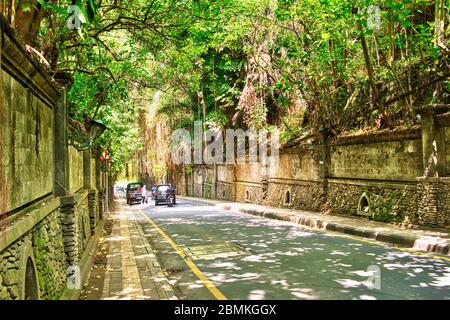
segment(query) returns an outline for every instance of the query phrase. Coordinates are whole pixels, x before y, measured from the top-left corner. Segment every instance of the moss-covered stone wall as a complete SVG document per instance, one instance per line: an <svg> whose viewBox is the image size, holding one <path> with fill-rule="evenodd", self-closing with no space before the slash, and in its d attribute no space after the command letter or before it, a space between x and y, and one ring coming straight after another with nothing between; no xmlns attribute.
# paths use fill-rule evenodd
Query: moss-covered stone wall
<svg viewBox="0 0 450 320"><path fill-rule="evenodd" d="M3 90L2 112L0 114L0 119L2 134L2 152L0 156L0 162L1 170L5 173L5 177L8 182L6 186L6 195L0 195L7 198L6 210L10 211L24 205L53 191L54 176L53 171L54 162L53 149L53 109L30 89L25 87L14 77L5 70L2 70Z"/></svg>
<svg viewBox="0 0 450 320"><path fill-rule="evenodd" d="M59 208L46 215L43 219L5 249L0 254L0 300L8 300L37 298L44 299L58 299L66 287L67 271L62 230L60 222L60 211ZM37 285L39 293L35 292L37 296L29 297L25 296L25 290L26 286L33 287L33 285ZM25 276L28 260L35 271L35 278L26 278ZM41 212L47 210L44 206L43 208L39 209ZM26 219L31 219L34 217L29 217Z"/></svg>
<svg viewBox="0 0 450 320"><path fill-rule="evenodd" d="M421 140L403 140L399 141L388 141L359 144L330 146L330 177L337 178L365 179L399 181L415 181L415 179L423 174L422 155L422 149Z"/></svg>

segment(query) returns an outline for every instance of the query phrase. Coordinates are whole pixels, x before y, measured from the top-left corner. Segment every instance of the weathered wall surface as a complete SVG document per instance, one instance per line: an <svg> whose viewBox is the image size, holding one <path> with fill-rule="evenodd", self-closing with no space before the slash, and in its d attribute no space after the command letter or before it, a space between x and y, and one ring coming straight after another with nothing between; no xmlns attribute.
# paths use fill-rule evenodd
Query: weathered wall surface
<svg viewBox="0 0 450 320"><path fill-rule="evenodd" d="M261 182L262 176L261 165L258 163L247 163L245 164L240 164L235 166L235 175L236 179L235 184L235 198L237 201L244 202L260 203L264 200L262 196L262 189Z"/></svg>
<svg viewBox="0 0 450 320"><path fill-rule="evenodd" d="M332 213L348 215L366 215L362 212L358 213L358 209L365 209L360 207L360 203L363 196L367 199L368 203L369 211L367 212L368 216L377 221L392 222L401 222L409 224L417 222L418 198L417 188L415 184L410 185L382 183L373 183L365 181L344 181L331 179L328 184L327 193L326 209Z"/></svg>
<svg viewBox="0 0 450 320"><path fill-rule="evenodd" d="M229 165L217 165L217 191L216 198L229 201L234 200L235 189L234 184L234 167Z"/></svg>
<svg viewBox="0 0 450 320"><path fill-rule="evenodd" d="M90 184L91 186L95 186L96 184L96 164L95 159L91 158L90 161Z"/></svg>
<svg viewBox="0 0 450 320"><path fill-rule="evenodd" d="M83 153L71 146L69 146L69 192L74 193L81 189L84 183L83 178Z"/></svg>
<svg viewBox="0 0 450 320"><path fill-rule="evenodd" d="M423 175L422 156L422 149L421 140L401 140L403 141L380 142L376 142L361 144L330 146L330 152L331 162L330 177L339 178L366 179L382 180L405 181L415 181L416 177Z"/></svg>
<svg viewBox="0 0 450 320"><path fill-rule="evenodd" d="M205 175L203 175L200 173L204 170L202 168L200 172L200 170L195 170L192 175L193 187L192 191L194 196L201 197L203 196L203 189L202 191L204 178Z"/></svg>
<svg viewBox="0 0 450 320"><path fill-rule="evenodd" d="M314 149L307 150L303 149L295 149L288 152L280 153L280 158L279 167L275 174L270 178L273 179L302 180L311 181L315 181L319 180L319 171L318 162L313 158L317 156Z"/></svg>
<svg viewBox="0 0 450 320"><path fill-rule="evenodd" d="M330 214L363 216L377 221L410 224L424 224L444 226L450 225L450 184L447 178L420 178L425 174L423 158L430 158L424 155L422 136L424 133L418 126L410 129L335 138L318 144L281 150L279 166L276 172L268 176L259 164L246 164L231 166L217 165L217 189L215 198L297 209L319 211ZM450 167L450 127L442 127L445 138L445 164ZM193 179L201 178L204 167L194 166L195 175ZM194 194L188 190L188 195L202 196L201 187ZM200 186L202 181L196 183Z"/></svg>
<svg viewBox="0 0 450 320"><path fill-rule="evenodd" d="M82 154L66 144L66 102L60 86L47 75L25 51L20 41L6 25L0 14L2 39L0 82L0 187L0 260L0 299L58 299L67 288L68 267L80 262L81 257L86 255L85 249L98 224L100 212L98 207L103 205L103 200L98 199L96 187L103 188L102 184L92 182L96 177L91 170L91 184L85 186Z"/></svg>
<svg viewBox="0 0 450 320"><path fill-rule="evenodd" d="M3 76L3 95L1 118L2 141L3 145L0 164L6 175L7 185L8 211L12 210L24 205L53 191L53 143L52 108L43 101L29 88L24 87L18 80L9 74L6 70L2 70Z"/></svg>
<svg viewBox="0 0 450 320"><path fill-rule="evenodd" d="M280 162L279 167L275 174L271 176L268 182L268 190L264 204L295 209L320 210L325 201L325 190L322 181L319 176L319 164L321 160L321 155L318 149L312 148L307 149L298 149L284 150L280 155Z"/></svg>
<svg viewBox="0 0 450 320"><path fill-rule="evenodd" d="M84 189L79 192L62 200L61 213L61 220L64 239L66 258L67 256L67 265L76 265L79 261L83 253L91 234L90 216L89 207L88 191Z"/></svg>
<svg viewBox="0 0 450 320"><path fill-rule="evenodd" d="M447 127L442 130L444 130L445 148L445 157L446 171L446 175L449 175L450 177L450 127Z"/></svg>
<svg viewBox="0 0 450 320"><path fill-rule="evenodd" d="M59 206L59 201L55 199L46 200L47 205L35 207L31 215L24 220L11 225L11 234L4 237L0 243L0 299L23 299L27 298L34 299L58 299L65 288L66 282L66 264ZM27 268L31 271L32 278L25 282L25 275Z"/></svg>
<svg viewBox="0 0 450 320"><path fill-rule="evenodd" d="M442 218L442 223L445 225L450 225L450 178L446 177L448 178L442 178L438 193L438 210Z"/></svg>

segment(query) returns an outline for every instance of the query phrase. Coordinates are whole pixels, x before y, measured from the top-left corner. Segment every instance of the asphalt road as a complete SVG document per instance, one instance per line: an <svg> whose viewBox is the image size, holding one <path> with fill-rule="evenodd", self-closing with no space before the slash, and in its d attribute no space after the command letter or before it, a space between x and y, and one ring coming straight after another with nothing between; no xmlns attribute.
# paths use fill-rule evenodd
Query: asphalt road
<svg viewBox="0 0 450 320"><path fill-rule="evenodd" d="M219 210L215 207L197 205L191 202L179 200L175 207L147 205L135 205L136 209L141 209L184 252L188 254L194 264L227 299L450 299L450 262L446 260L408 252L390 246L371 244L360 240L305 228L289 223ZM144 232L151 243L157 250L158 257L180 299L215 299L210 291L161 234L151 223L142 223Z"/></svg>

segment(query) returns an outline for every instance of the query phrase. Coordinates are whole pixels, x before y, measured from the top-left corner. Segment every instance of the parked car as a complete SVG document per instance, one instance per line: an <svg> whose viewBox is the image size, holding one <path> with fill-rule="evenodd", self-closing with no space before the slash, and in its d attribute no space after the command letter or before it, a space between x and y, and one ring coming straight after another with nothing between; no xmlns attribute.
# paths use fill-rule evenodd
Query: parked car
<svg viewBox="0 0 450 320"><path fill-rule="evenodd" d="M142 183L129 183L126 188L126 196L127 204L131 205L135 202L137 202L141 203L142 201L142 187L143 187Z"/></svg>
<svg viewBox="0 0 450 320"><path fill-rule="evenodd" d="M156 206L161 203L167 203L168 195L172 195L173 199L173 204L177 204L176 203L175 189L169 184L165 184L161 185L157 185L156 187L155 202L155 206Z"/></svg>

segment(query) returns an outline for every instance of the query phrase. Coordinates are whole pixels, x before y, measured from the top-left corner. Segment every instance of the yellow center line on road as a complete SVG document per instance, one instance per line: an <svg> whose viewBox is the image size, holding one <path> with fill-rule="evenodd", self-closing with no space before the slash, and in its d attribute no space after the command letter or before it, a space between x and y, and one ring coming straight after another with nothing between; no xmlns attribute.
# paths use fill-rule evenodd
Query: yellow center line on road
<svg viewBox="0 0 450 320"><path fill-rule="evenodd" d="M189 257L182 248L179 247L160 227L146 214L141 210L139 210L140 212L150 223L172 247L176 251L180 257L184 260L191 270L197 277L205 286L217 300L228 300L224 294L216 287L214 285L202 272Z"/></svg>

